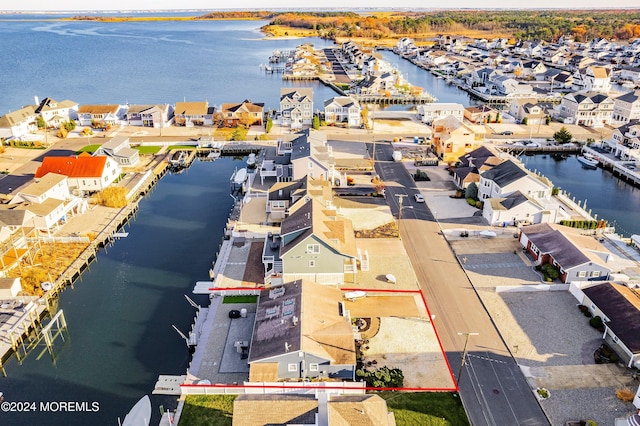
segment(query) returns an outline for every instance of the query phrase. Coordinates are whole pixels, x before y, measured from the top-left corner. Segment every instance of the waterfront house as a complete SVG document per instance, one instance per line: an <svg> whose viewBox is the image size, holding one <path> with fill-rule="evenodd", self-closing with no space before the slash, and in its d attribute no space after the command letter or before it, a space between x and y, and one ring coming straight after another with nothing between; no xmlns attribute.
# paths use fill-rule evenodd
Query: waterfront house
<svg viewBox="0 0 640 426"><path fill-rule="evenodd" d="M614 101L614 106L612 120L620 122L627 123L633 120L640 120L640 90L634 90L636 91L628 92L615 98Z"/></svg>
<svg viewBox="0 0 640 426"><path fill-rule="evenodd" d="M573 89L576 91L595 92L607 95L612 89L611 82L611 69L603 66L592 66L583 67L576 70L573 75Z"/></svg>
<svg viewBox="0 0 640 426"><path fill-rule="evenodd" d="M133 166L139 162L139 151L131 148L129 138L124 136L116 136L109 141L101 145L94 154L94 156L107 156L112 158L121 166Z"/></svg>
<svg viewBox="0 0 640 426"><path fill-rule="evenodd" d="M508 225L532 224L550 221L551 215L545 213L545 208L536 200L523 194L518 190L504 197L489 198L483 205L483 209L482 214L489 225L499 226Z"/></svg>
<svg viewBox="0 0 640 426"><path fill-rule="evenodd" d="M30 211L1 203L0 208L0 271L4 272L14 267L24 256L28 252L27 237L31 237L28 230L34 227L34 220L35 214Z"/></svg>
<svg viewBox="0 0 640 426"><path fill-rule="evenodd" d="M238 125L242 125L248 128L253 125L263 126L264 107L264 103L254 103L249 100L245 100L240 103L223 103L221 107L221 113L224 126L229 127L237 127Z"/></svg>
<svg viewBox="0 0 640 426"><path fill-rule="evenodd" d="M346 123L348 127L360 127L361 121L361 114L362 110L358 101L348 96L340 96L328 99L324 103L324 107L325 121L328 123Z"/></svg>
<svg viewBox="0 0 640 426"><path fill-rule="evenodd" d="M125 115L128 125L156 128L163 128L170 127L174 118L174 109L172 105L166 104L157 104L155 105L130 105Z"/></svg>
<svg viewBox="0 0 640 426"><path fill-rule="evenodd" d="M574 124L597 128L610 124L612 122L614 102L610 97L604 94L596 92L578 92L568 94L562 98L559 110L560 117L563 118L565 123Z"/></svg>
<svg viewBox="0 0 640 426"><path fill-rule="evenodd" d="M526 118L527 125L537 125L545 123L546 117L550 114L546 113L548 109L553 110L552 105L547 103L539 103L536 99L530 98L519 98L512 101L509 107L509 114L515 118L519 122L524 122Z"/></svg>
<svg viewBox="0 0 640 426"><path fill-rule="evenodd" d="M518 82L516 79L505 75L494 75L490 81L490 94L494 94L502 96L513 97L530 97L534 95L533 88L531 85Z"/></svg>
<svg viewBox="0 0 640 426"><path fill-rule="evenodd" d="M478 197L481 201L490 198L504 198L510 194L519 191L523 194L536 200L549 200L551 196L551 191L552 187L549 181L545 178L533 174L511 160L507 160L489 170L482 172L480 176L480 181L478 189Z"/></svg>
<svg viewBox="0 0 640 426"><path fill-rule="evenodd" d="M637 289L633 289L621 284L609 282L593 284L584 287L572 284L570 289L580 304L586 306L593 315L602 317L604 328L603 338L629 368L640 368L640 294Z"/></svg>
<svg viewBox="0 0 640 426"><path fill-rule="evenodd" d="M8 299L16 297L22 289L20 277L8 278L10 277L0 277L0 299Z"/></svg>
<svg viewBox="0 0 640 426"><path fill-rule="evenodd" d="M464 107L462 104L452 103L427 103L429 104L418 105L417 108L418 115L422 122L429 125L438 120L451 116L462 122L464 118Z"/></svg>
<svg viewBox="0 0 640 426"><path fill-rule="evenodd" d="M522 73L520 77L525 78L533 78L537 80L542 80L545 72L547 71L547 68L542 61L522 61Z"/></svg>
<svg viewBox="0 0 640 426"><path fill-rule="evenodd" d="M396 426L394 412L389 412L386 401L376 394L350 394L318 393L314 395L304 394L275 394L246 394L240 395L234 400L233 415L233 426L260 425L320 425L320 413L326 413L327 426L347 426L351 425L366 426Z"/></svg>
<svg viewBox="0 0 640 426"><path fill-rule="evenodd" d="M12 138L21 139L37 131L37 126L35 108L34 106L26 106L21 109L9 112L1 117L0 118L0 138L5 139Z"/></svg>
<svg viewBox="0 0 640 426"><path fill-rule="evenodd" d="M78 103L70 100L66 100L59 102L51 98L46 97L39 104L36 97L37 108L35 109L35 113L41 116L44 121L47 128L60 128L62 123L72 120L77 120L78 116Z"/></svg>
<svg viewBox="0 0 640 426"><path fill-rule="evenodd" d="M575 281L599 281L606 280L611 272L611 268L606 264L614 258L596 239L589 235L582 235L578 229L547 223L542 223L520 227L519 241L536 265L550 264L558 268L561 282L568 283Z"/></svg>
<svg viewBox="0 0 640 426"><path fill-rule="evenodd" d="M323 284L343 284L347 282L354 282L357 271L356 264L357 251L355 245L355 239L351 221L338 215L335 210L331 210L314 198L306 197L290 206L288 215L282 221L280 235L267 235L263 250L263 264L265 268L265 282L270 283L274 277L285 282L298 279L304 279Z"/></svg>
<svg viewBox="0 0 640 426"><path fill-rule="evenodd" d="M121 171L118 163L110 157L104 155L92 156L85 153L77 156L65 157L54 157L48 156L44 158L42 163L35 173L35 178L40 178L51 172L63 175L68 177L68 186L71 191L90 192L100 191L107 187L119 177Z"/></svg>
<svg viewBox="0 0 640 426"><path fill-rule="evenodd" d="M293 129L301 129L303 125L311 126L313 117L313 88L281 88L280 93L279 109L282 125L291 127Z"/></svg>
<svg viewBox="0 0 640 426"><path fill-rule="evenodd" d="M277 182L269 188L268 195L268 200L266 205L267 219L267 223L280 222L287 216L289 207L307 194L307 183L308 177L299 180L288 182Z"/></svg>
<svg viewBox="0 0 640 426"><path fill-rule="evenodd" d="M127 105L109 104L105 105L81 105L78 109L77 115L79 125L84 126L102 127L119 125L126 123L125 118L127 109Z"/></svg>
<svg viewBox="0 0 640 426"><path fill-rule="evenodd" d="M299 133L297 137L290 142L291 152L292 176L293 180L298 180L307 175L312 178L330 180L335 172L334 171L335 162L331 146L327 145L327 137L325 132L310 129L306 129Z"/></svg>
<svg viewBox="0 0 640 426"><path fill-rule="evenodd" d="M613 130L612 138L602 142L608 145L609 151L617 158L624 160L640 160L640 120L632 120Z"/></svg>
<svg viewBox="0 0 640 426"><path fill-rule="evenodd" d="M344 380L354 380L356 367L355 338L348 313L343 304L341 290L331 286L325 286L303 280L296 280L280 286L260 291L257 307L249 355L249 382L271 382L317 378Z"/></svg>
<svg viewBox="0 0 640 426"><path fill-rule="evenodd" d="M67 177L56 173L48 173L48 174L19 190L15 196L8 202L12 209L20 209L28 211L33 214L32 222L31 226L39 230L49 231L53 229L58 229L66 220L68 215L72 215L85 212L87 207L87 201L80 198L72 196L69 190Z"/></svg>
<svg viewBox="0 0 640 426"><path fill-rule="evenodd" d="M266 147L263 154L260 158L260 163L258 169L262 185L264 185L265 178L275 178L276 182L287 182L292 180L293 172L293 167L291 163L291 142L286 142L283 140L279 140L277 147Z"/></svg>
<svg viewBox="0 0 640 426"><path fill-rule="evenodd" d="M174 110L174 123L178 125L189 127L198 126L211 126L213 123L213 116L215 112L215 107L210 107L207 101L198 101L194 102L176 102Z"/></svg>
<svg viewBox="0 0 640 426"><path fill-rule="evenodd" d="M436 154L446 163L454 163L461 156L473 150L480 145L480 141L476 141L474 131L460 120L451 116L432 122L433 136L433 146Z"/></svg>
<svg viewBox="0 0 640 426"><path fill-rule="evenodd" d="M484 145L458 158L458 164L453 170L453 181L459 189L466 189L471 182L478 184L480 180L480 173L487 170L504 161L500 158L490 149Z"/></svg>
<svg viewBox="0 0 640 426"><path fill-rule="evenodd" d="M379 75L368 75L366 78L359 82L355 89L359 93L365 95L390 95L394 87L397 80L397 76L388 72L386 72Z"/></svg>
<svg viewBox="0 0 640 426"><path fill-rule="evenodd" d="M497 111L487 105L480 105L478 106L469 106L464 109L464 118L473 123L483 123L488 122L489 118L497 113Z"/></svg>
<svg viewBox="0 0 640 426"><path fill-rule="evenodd" d="M570 91L573 85L573 78L572 74L566 71L562 71L554 68L550 68L545 72L544 76L544 80L550 82L550 91L557 90L562 92L565 91Z"/></svg>

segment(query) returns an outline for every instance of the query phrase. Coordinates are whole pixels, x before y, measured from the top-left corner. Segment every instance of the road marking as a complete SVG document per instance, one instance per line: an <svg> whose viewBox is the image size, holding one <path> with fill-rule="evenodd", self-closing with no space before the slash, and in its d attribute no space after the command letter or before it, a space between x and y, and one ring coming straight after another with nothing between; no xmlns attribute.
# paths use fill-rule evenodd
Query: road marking
<svg viewBox="0 0 640 426"><path fill-rule="evenodd" d="M471 354L467 354L467 357L472 357L478 359L492 362L496 363L505 364L510 364L507 362L498 360L488 357L480 356Z"/></svg>
<svg viewBox="0 0 640 426"><path fill-rule="evenodd" d="M507 268L522 267L523 263L519 262L517 263L497 263L481 264L477 264L473 265L467 264L465 266L466 269L479 269L502 268Z"/></svg>

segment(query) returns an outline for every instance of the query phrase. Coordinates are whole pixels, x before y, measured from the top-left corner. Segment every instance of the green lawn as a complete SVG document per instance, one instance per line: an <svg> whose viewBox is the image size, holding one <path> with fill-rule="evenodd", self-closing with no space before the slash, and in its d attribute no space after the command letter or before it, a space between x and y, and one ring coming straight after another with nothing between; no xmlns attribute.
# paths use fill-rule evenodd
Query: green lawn
<svg viewBox="0 0 640 426"><path fill-rule="evenodd" d="M176 150L195 150L196 148L196 146L190 145L171 145L167 147L167 151Z"/></svg>
<svg viewBox="0 0 640 426"><path fill-rule="evenodd" d="M84 147L77 151L76 150L76 154L79 154L85 152L92 154L102 145L100 144L92 144Z"/></svg>
<svg viewBox="0 0 640 426"><path fill-rule="evenodd" d="M398 426L409 426L413 425L434 426L469 426L469 422L459 397L457 393L443 392L378 392L378 395L387 401L388 409L393 412Z"/></svg>
<svg viewBox="0 0 640 426"><path fill-rule="evenodd" d="M158 153L162 147L158 146L135 146L133 148L138 150L140 154L144 155L147 154L153 155Z"/></svg>
<svg viewBox="0 0 640 426"><path fill-rule="evenodd" d="M233 403L238 395L187 395L180 419L180 425L197 426L207 426L211 425L222 426L232 426Z"/></svg>
<svg viewBox="0 0 640 426"><path fill-rule="evenodd" d="M224 296L223 300L223 304L244 303L257 303L257 296L253 295L242 295L238 296Z"/></svg>

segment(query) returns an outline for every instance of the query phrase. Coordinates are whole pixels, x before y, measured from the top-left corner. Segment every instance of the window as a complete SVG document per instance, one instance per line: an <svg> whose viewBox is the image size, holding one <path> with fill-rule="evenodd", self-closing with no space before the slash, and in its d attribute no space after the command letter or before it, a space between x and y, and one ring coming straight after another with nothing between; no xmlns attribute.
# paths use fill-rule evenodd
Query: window
<svg viewBox="0 0 640 426"><path fill-rule="evenodd" d="M298 364L296 363L292 363L288 364L288 371L291 372L297 372L298 370Z"/></svg>
<svg viewBox="0 0 640 426"><path fill-rule="evenodd" d="M316 266L316 264L315 260L309 260L309 267L312 268Z"/></svg>
<svg viewBox="0 0 640 426"><path fill-rule="evenodd" d="M591 277L600 277L601 273L601 271L592 271L591 273Z"/></svg>
<svg viewBox="0 0 640 426"><path fill-rule="evenodd" d="M577 276L578 277L586 277L586 271L578 271Z"/></svg>
<svg viewBox="0 0 640 426"><path fill-rule="evenodd" d="M308 244L306 249L306 253L317 254L320 252L320 245L318 244Z"/></svg>
<svg viewBox="0 0 640 426"><path fill-rule="evenodd" d="M284 199L280 201L272 201L271 204L272 208L277 209L283 209L286 207Z"/></svg>
<svg viewBox="0 0 640 426"><path fill-rule="evenodd" d="M315 372L319 371L319 364L317 363L310 363L309 366L309 371Z"/></svg>

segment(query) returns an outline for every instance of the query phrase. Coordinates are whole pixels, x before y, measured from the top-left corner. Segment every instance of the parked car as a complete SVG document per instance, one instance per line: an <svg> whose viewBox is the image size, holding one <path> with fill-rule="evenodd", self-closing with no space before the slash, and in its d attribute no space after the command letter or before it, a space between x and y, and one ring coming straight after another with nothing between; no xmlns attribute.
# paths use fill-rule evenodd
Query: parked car
<svg viewBox="0 0 640 426"><path fill-rule="evenodd" d="M228 315L230 319L239 318L240 318L241 314L242 313L238 310L231 310Z"/></svg>
<svg viewBox="0 0 640 426"><path fill-rule="evenodd" d="M414 197L416 202L419 203L423 203L425 202L424 198L422 194L415 194Z"/></svg>
<svg viewBox="0 0 640 426"><path fill-rule="evenodd" d="M508 130L506 131L504 131L499 134L503 135L513 135L513 132Z"/></svg>

